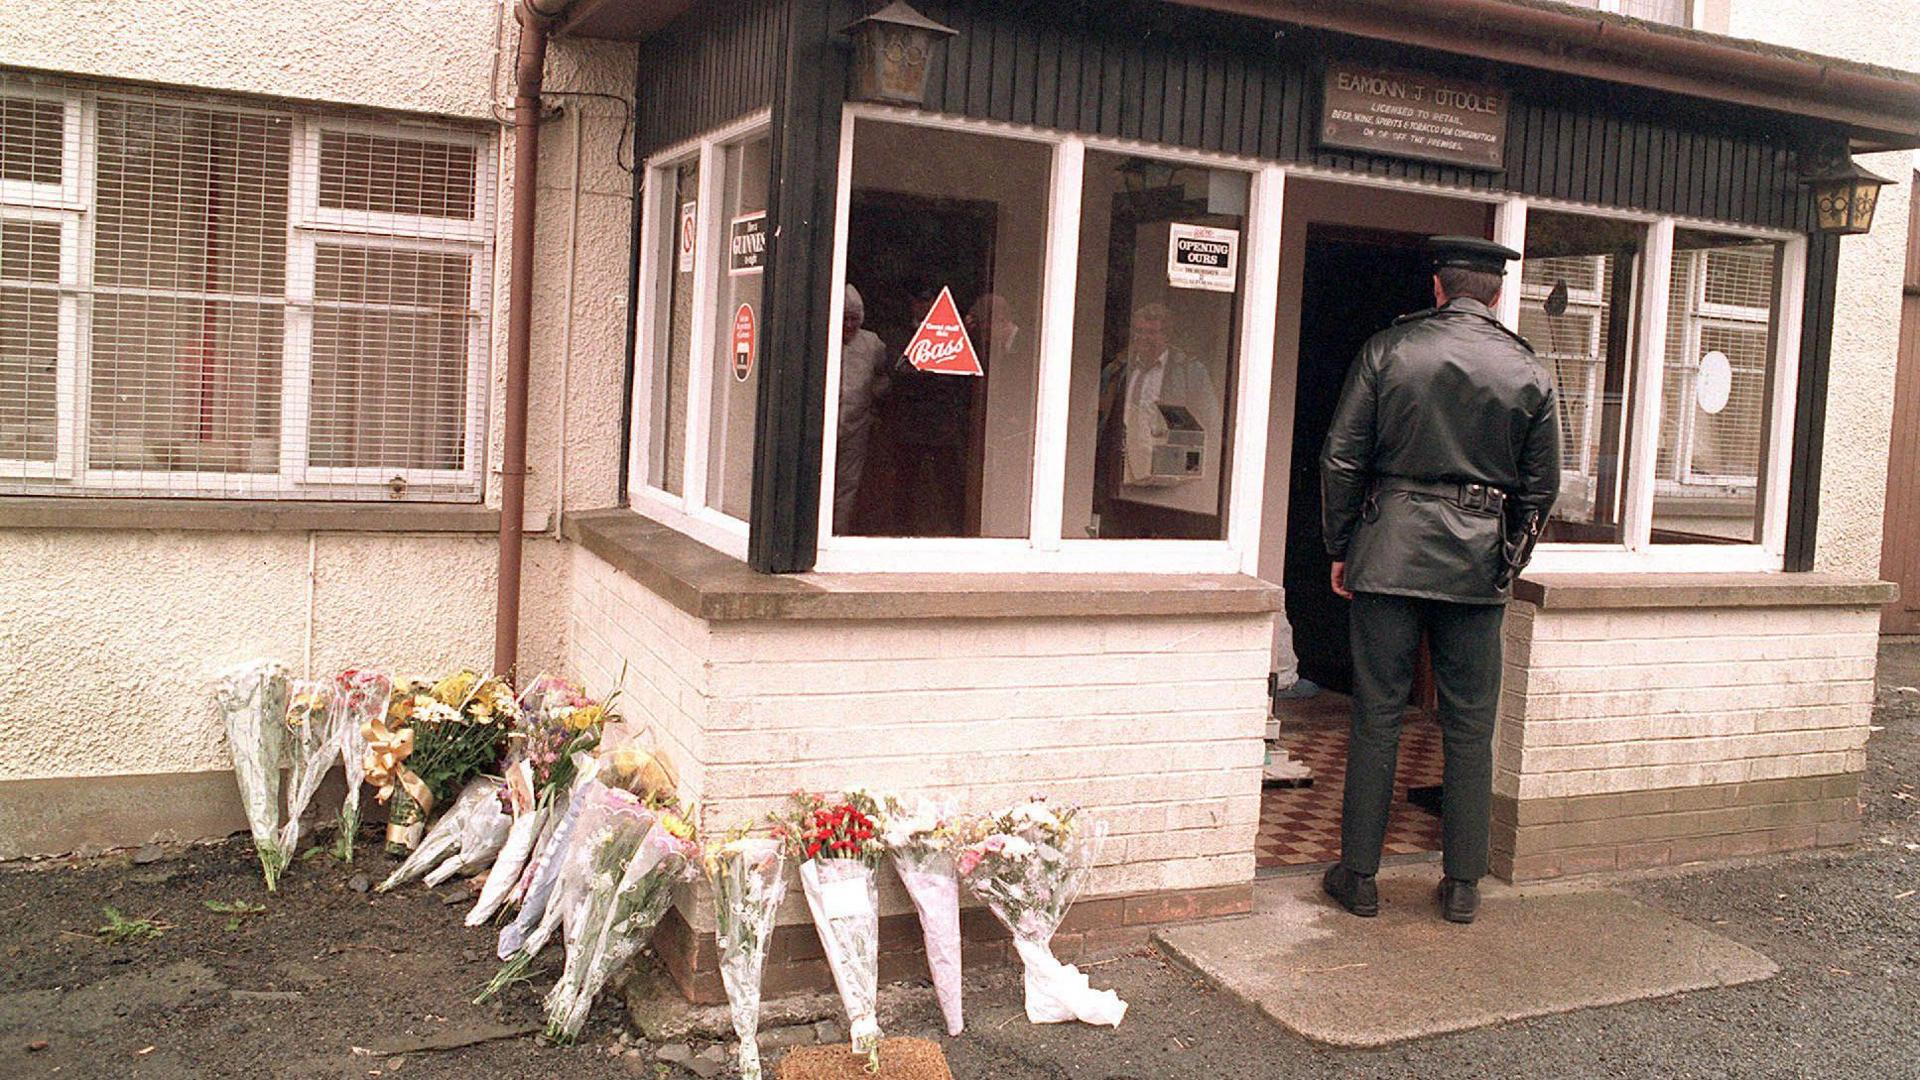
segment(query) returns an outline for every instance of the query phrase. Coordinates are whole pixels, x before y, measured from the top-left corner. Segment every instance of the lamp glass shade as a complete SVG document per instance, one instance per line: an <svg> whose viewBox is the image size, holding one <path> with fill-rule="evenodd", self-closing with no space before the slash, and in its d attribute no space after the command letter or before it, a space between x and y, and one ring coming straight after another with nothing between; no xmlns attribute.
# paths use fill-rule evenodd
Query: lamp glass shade
<svg viewBox="0 0 1920 1080"><path fill-rule="evenodd" d="M1844 167L1810 180L1815 206L1817 229L1823 233L1845 235L1865 234L1871 230L1880 187L1889 182L1849 162Z"/></svg>
<svg viewBox="0 0 1920 1080"><path fill-rule="evenodd" d="M902 0L897 0L846 28L854 45L854 98L861 101L921 106L924 102L934 43L957 32L920 14Z"/></svg>

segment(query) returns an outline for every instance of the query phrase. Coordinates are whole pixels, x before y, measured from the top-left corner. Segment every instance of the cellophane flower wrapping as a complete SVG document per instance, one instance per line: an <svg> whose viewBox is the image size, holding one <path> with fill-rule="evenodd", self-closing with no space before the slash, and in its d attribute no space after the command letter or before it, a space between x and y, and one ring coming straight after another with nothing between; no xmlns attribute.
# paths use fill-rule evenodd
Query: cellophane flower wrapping
<svg viewBox="0 0 1920 1080"><path fill-rule="evenodd" d="M800 875L807 904L848 1017L853 1053L870 1055L876 1051L881 1035L877 1019L878 944L878 895L875 868L862 861L844 858L814 858L801 863Z"/></svg>
<svg viewBox="0 0 1920 1080"><path fill-rule="evenodd" d="M499 797L503 782L489 777L473 780L470 786L485 786L490 797L472 809L455 838L453 848L444 859L425 874L423 883L433 888L457 875L476 874L490 866L503 847L511 831L513 815Z"/></svg>
<svg viewBox="0 0 1920 1080"><path fill-rule="evenodd" d="M334 724L338 739L346 790L340 813L334 853L344 862L351 863L361 819L361 791L366 775L367 741L363 726L383 715L391 694L391 681L385 674L361 669L348 669L335 677L331 708L336 714Z"/></svg>
<svg viewBox="0 0 1920 1080"><path fill-rule="evenodd" d="M557 920L558 908L552 901L581 811L596 798L590 793L605 787L594 783L596 759L585 755L584 765L564 799L556 803L523 877L524 885L518 886L520 907L515 919L501 930L497 946L497 957L505 962L519 953L530 955L538 952L551 932L551 924L543 931L550 909Z"/></svg>
<svg viewBox="0 0 1920 1080"><path fill-rule="evenodd" d="M241 798L268 890L277 890L278 879L291 853L280 845L281 770L286 758L286 715L288 696L288 677L285 667L272 661L253 661L222 676L214 697L224 722Z"/></svg>
<svg viewBox="0 0 1920 1080"><path fill-rule="evenodd" d="M409 856L377 887L376 891L385 892L399 885L423 876L456 853L462 840L462 835L476 815L498 815L496 791L498 781L488 778L478 778L469 782L446 811L425 834Z"/></svg>
<svg viewBox="0 0 1920 1080"><path fill-rule="evenodd" d="M954 857L957 835L953 808L946 803L923 799L912 803L890 798L885 803L881 820L883 841L920 920L931 978L949 1036L958 1036L964 1029L959 877Z"/></svg>
<svg viewBox="0 0 1920 1080"><path fill-rule="evenodd" d="M780 841L768 838L741 837L709 850L706 867L713 892L719 965L735 1032L739 1040L738 1061L742 1080L761 1080L763 1073L757 1042L764 966L779 908L787 893L787 861Z"/></svg>
<svg viewBox="0 0 1920 1080"><path fill-rule="evenodd" d="M508 768L501 795L512 812L511 823L503 843L488 872L478 900L464 921L469 926L481 925L506 902L515 884L519 881L530 858L537 835L546 818L547 806L536 801L532 786L532 771L529 762L523 759Z"/></svg>
<svg viewBox="0 0 1920 1080"><path fill-rule="evenodd" d="M975 825L975 839L956 854L957 866L966 885L1009 930L1024 967L1025 1009L1030 1022L1047 1023L1077 1020L1096 1025L1117 1026L1125 1015L1126 1005L1113 991L1093 991L1086 976L1072 965L1061 964L1051 951L1050 940L1090 876L1098 846L1105 834L1104 823L1083 822L1072 808L1056 811L1039 799L1010 808Z"/></svg>
<svg viewBox="0 0 1920 1080"><path fill-rule="evenodd" d="M598 745L609 711L604 703L593 703L579 687L560 679L542 674L529 682L519 698L519 718L510 734L508 784L503 794L514 813L513 823L477 902L465 920L468 926L479 926L522 893L529 882L528 869L535 856L535 849L555 811L555 803L564 803L577 773L577 763Z"/></svg>
<svg viewBox="0 0 1920 1080"><path fill-rule="evenodd" d="M696 876L699 852L690 827L670 809L649 810L636 802L635 809L605 814L591 823L584 818L581 850L583 857L569 862L569 873L586 875L566 892L571 899L564 916L566 955L562 976L546 997L546 1037L552 1042L569 1043L577 1037L599 992L638 954L673 901L675 886Z"/></svg>
<svg viewBox="0 0 1920 1080"><path fill-rule="evenodd" d="M334 688L332 680L301 679L290 682L286 720L291 769L287 793L286 819L280 836L280 849L290 857L297 852L301 831L301 818L338 754L339 735L335 727L340 715L333 707Z"/></svg>

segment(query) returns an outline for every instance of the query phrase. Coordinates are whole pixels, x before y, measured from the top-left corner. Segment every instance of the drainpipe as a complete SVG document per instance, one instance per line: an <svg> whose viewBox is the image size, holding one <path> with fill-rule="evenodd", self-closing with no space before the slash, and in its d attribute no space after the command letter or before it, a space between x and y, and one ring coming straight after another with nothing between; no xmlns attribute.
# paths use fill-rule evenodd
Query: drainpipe
<svg viewBox="0 0 1920 1080"><path fill-rule="evenodd" d="M515 97L511 115L514 140L513 214L510 257L506 395L503 440L501 520L499 529L494 672L511 676L517 664L523 546L534 231L542 87L548 31L569 0L521 0L516 12L521 27L515 69Z"/></svg>

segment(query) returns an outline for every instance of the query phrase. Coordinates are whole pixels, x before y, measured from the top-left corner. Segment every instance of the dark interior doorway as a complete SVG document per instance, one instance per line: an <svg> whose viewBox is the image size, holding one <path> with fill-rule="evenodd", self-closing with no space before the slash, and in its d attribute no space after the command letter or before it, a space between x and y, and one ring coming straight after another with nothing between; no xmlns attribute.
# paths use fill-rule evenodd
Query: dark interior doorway
<svg viewBox="0 0 1920 1080"><path fill-rule="evenodd" d="M890 393L880 402L852 520L835 526L842 534L898 536L980 536L987 387L992 375L991 338L970 327L973 342L988 376L982 378L919 373L899 362L893 363ZM929 198L893 191L860 191L853 195L849 219L849 251L858 253L858 265L849 267L847 280L861 290L865 308L864 328L878 334L893 361L910 341L943 286L950 288L959 311L970 315L993 281L999 207L991 201Z"/></svg>
<svg viewBox="0 0 1920 1080"><path fill-rule="evenodd" d="M1347 603L1333 594L1329 579L1331 563L1322 542L1319 458L1348 368L1366 339L1400 315L1432 306L1431 276L1420 252L1421 234L1313 226L1308 231L1303 279L1298 369L1284 571L1285 600L1302 677L1343 693L1351 692L1352 672Z"/></svg>

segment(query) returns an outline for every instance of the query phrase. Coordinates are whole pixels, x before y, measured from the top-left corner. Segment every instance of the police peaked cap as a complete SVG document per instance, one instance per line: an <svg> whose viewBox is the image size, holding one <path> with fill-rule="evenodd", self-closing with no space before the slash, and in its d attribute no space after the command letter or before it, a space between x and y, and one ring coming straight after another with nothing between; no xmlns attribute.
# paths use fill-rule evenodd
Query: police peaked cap
<svg viewBox="0 0 1920 1080"><path fill-rule="evenodd" d="M1431 236L1423 246L1435 271L1449 266L1498 274L1504 273L1507 262L1523 258L1521 253L1498 243L1476 237L1450 236Z"/></svg>

